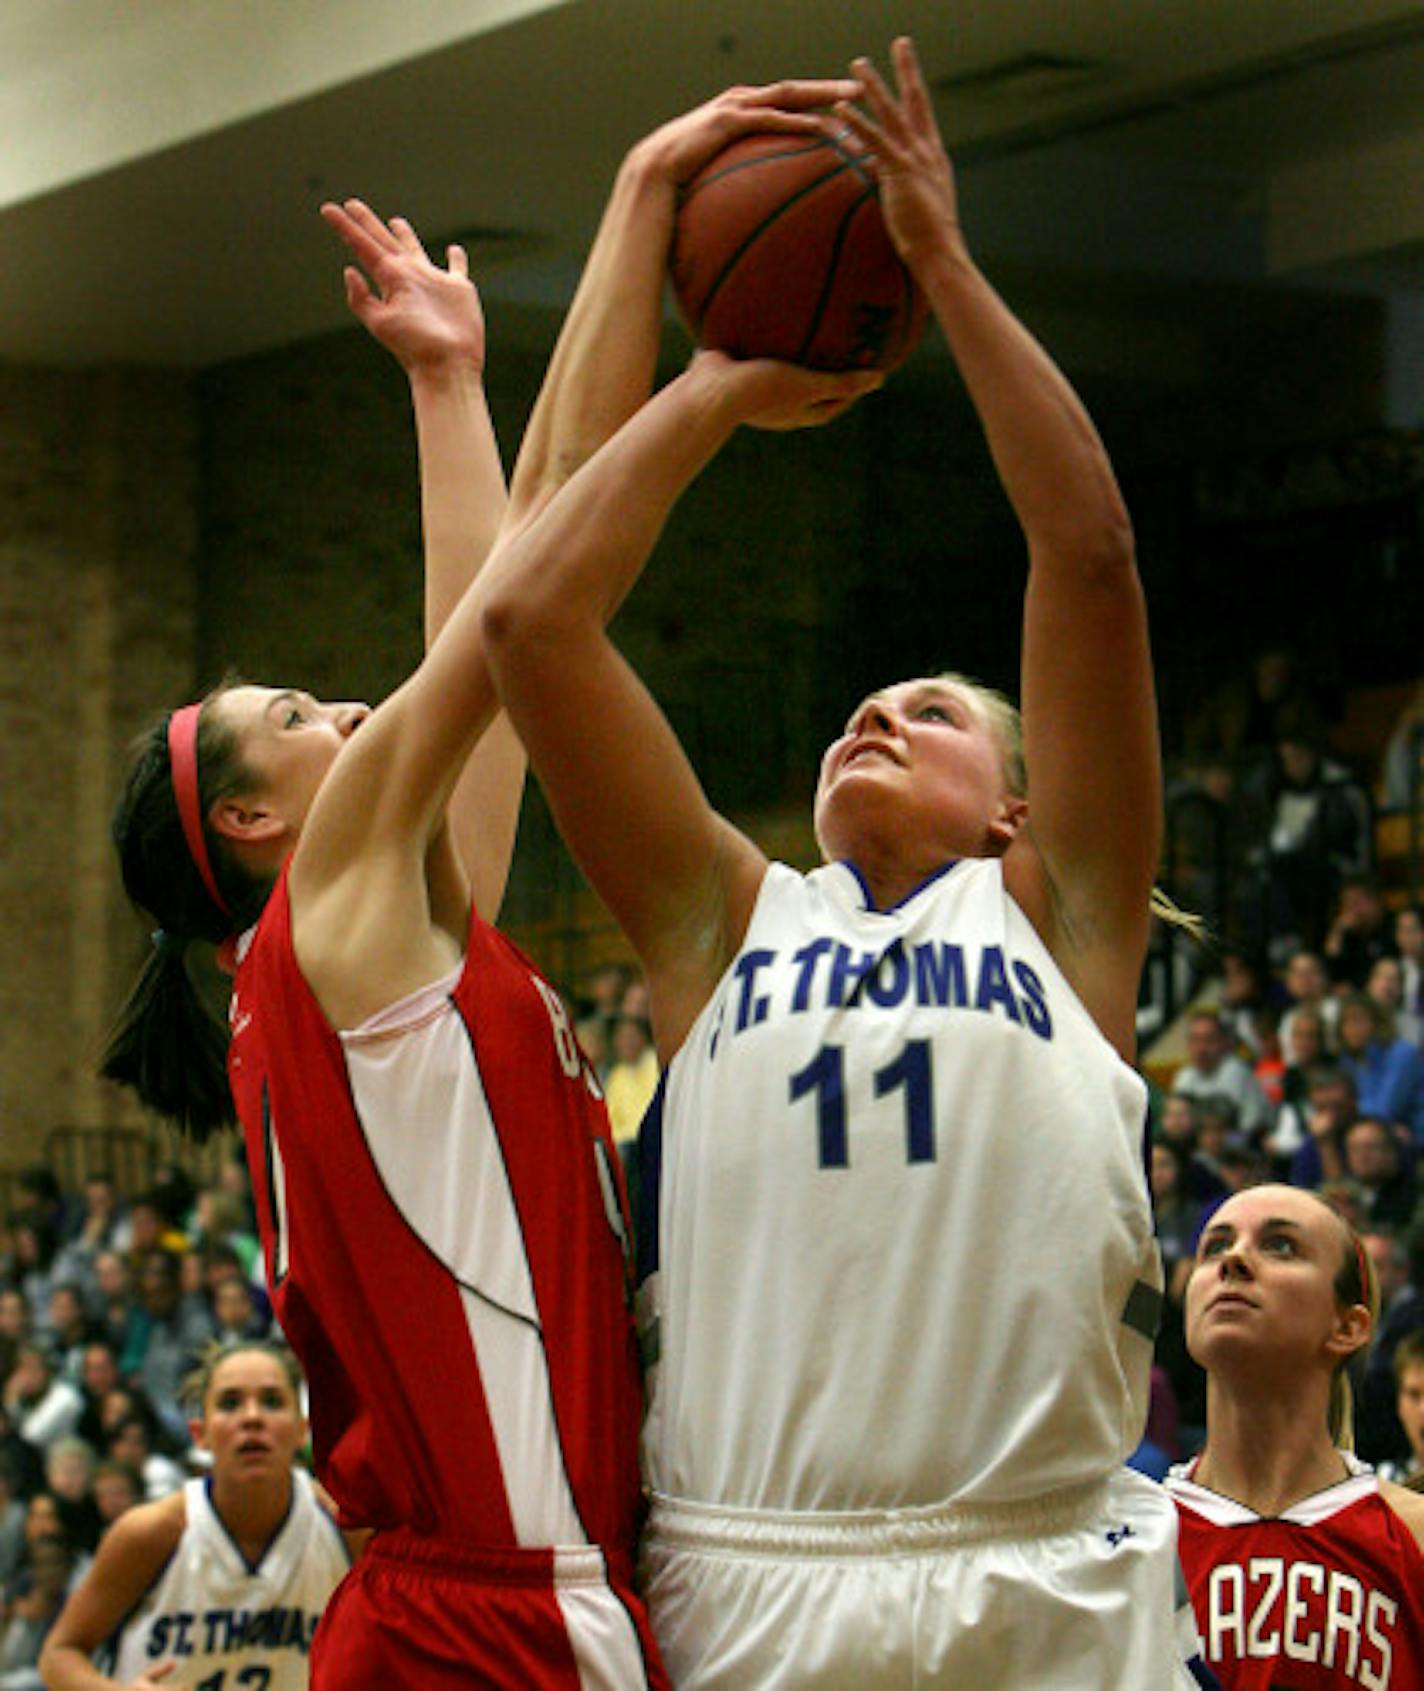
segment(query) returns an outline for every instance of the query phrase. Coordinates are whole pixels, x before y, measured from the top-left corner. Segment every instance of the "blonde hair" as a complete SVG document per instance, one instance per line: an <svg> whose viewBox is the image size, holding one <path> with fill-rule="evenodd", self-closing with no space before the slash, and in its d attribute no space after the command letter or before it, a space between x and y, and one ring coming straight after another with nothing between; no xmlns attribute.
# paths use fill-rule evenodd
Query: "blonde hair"
<svg viewBox="0 0 1424 1691"><path fill-rule="evenodd" d="M259 1338L249 1339L211 1340L202 1353L195 1367L183 1380L180 1391L180 1400L189 1405L196 1417L205 1416L207 1394L217 1369L231 1357L251 1353L265 1356L278 1363L285 1375L297 1406L301 1405L303 1378L299 1364L290 1349L273 1341Z"/></svg>
<svg viewBox="0 0 1424 1691"><path fill-rule="evenodd" d="M1004 693L959 672L944 670L936 673L934 679L952 684L965 691L981 710L1000 745L1004 778L1009 791L1016 797L1027 798L1027 778L1021 712ZM1198 914L1183 909L1159 886L1153 885L1149 902L1150 913L1167 925L1185 932L1200 944L1208 944L1209 936L1206 924Z"/></svg>

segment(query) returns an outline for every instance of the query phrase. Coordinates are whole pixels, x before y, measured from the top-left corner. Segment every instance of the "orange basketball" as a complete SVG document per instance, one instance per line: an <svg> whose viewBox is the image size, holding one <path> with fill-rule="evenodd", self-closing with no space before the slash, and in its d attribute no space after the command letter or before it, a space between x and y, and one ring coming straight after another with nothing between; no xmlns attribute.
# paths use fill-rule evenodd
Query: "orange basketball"
<svg viewBox="0 0 1424 1691"><path fill-rule="evenodd" d="M882 216L877 181L858 141L848 132L832 137L762 133L741 138L724 149L685 187L680 201L669 270L681 314L699 343L739 357L772 357L823 370L892 369L905 359L923 330L926 301L893 246Z"/></svg>

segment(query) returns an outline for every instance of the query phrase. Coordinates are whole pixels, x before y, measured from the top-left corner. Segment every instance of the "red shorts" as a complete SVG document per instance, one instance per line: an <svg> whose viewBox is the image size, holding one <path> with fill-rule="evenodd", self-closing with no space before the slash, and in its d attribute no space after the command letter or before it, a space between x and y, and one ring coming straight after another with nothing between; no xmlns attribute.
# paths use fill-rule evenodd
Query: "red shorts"
<svg viewBox="0 0 1424 1691"><path fill-rule="evenodd" d="M311 1691L393 1691L397 1686L429 1691L525 1688L538 1691L666 1691L668 1683L649 1631L646 1615L626 1576L615 1574L599 1548L489 1551L398 1531L377 1534L334 1593L317 1628L311 1656Z"/></svg>

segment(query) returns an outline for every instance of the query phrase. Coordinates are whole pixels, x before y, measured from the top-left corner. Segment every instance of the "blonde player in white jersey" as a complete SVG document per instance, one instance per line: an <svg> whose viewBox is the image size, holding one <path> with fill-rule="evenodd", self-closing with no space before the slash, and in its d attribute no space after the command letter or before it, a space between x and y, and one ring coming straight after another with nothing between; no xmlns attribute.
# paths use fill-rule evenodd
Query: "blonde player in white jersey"
<svg viewBox="0 0 1424 1691"><path fill-rule="evenodd" d="M54 1691L88 1691L119 1686L207 1691L304 1691L311 1640L329 1595L351 1566L350 1549L308 1475L292 1464L308 1433L299 1398L300 1377L291 1355L268 1344L236 1341L214 1352L193 1384L200 1412L191 1424L195 1443L212 1456L211 1471L165 1499L129 1510L107 1531L91 1568L48 1635L39 1666L46 1685Z"/></svg>
<svg viewBox="0 0 1424 1691"><path fill-rule="evenodd" d="M649 980L665 1087L646 1124L641 1162L657 1208L644 1216L641 1301L653 1362L644 1446L653 1503L642 1562L651 1617L675 1686L1143 1690L1191 1681L1175 1581L1175 1528L1166 1494L1121 1466L1142 1435L1159 1273L1141 1158L1146 1089L1132 1068L1136 998L1159 836L1159 754L1145 613L1128 520L1100 439L1059 371L983 280L960 234L953 178L910 42L894 45L897 95L857 60L867 113L837 109L874 152L888 227L944 330L1029 546L1022 671L1023 719L981 687L945 675L890 685L861 704L822 762L815 819L828 866L805 878L775 863L710 808L666 721L603 632L607 611L633 583L677 497L740 425L792 428L843 410L851 391L787 366L701 353L568 482L538 522L495 554L484 628L499 686L576 856L633 941ZM653 333L673 196L638 197L637 150L612 198L583 285L606 293L610 335Z"/></svg>

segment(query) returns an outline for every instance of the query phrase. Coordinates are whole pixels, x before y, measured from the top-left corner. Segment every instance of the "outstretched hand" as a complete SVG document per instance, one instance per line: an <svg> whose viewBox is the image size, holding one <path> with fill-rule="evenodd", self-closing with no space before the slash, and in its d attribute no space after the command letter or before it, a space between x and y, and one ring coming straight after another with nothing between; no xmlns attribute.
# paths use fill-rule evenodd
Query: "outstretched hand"
<svg viewBox="0 0 1424 1691"><path fill-rule="evenodd" d="M892 94L876 68L864 57L854 60L852 68L863 85L867 113L842 100L836 107L836 117L845 123L872 153L880 189L880 202L888 229L902 258L913 269L918 259L935 250L963 251L955 177L912 43L906 36L895 40L891 48L898 96Z"/></svg>
<svg viewBox="0 0 1424 1691"><path fill-rule="evenodd" d="M717 350L702 350L692 360L701 373L717 382L732 404L740 422L758 429L783 432L824 425L839 416L864 394L880 387L884 377L877 371L822 372L770 359L736 360Z"/></svg>
<svg viewBox="0 0 1424 1691"><path fill-rule="evenodd" d="M485 356L485 327L478 294L469 277L467 255L458 244L447 247L447 269L433 263L411 225L400 216L384 221L359 199L348 199L341 204L327 203L320 208L323 219L341 237L361 268L349 264L344 272L348 304L360 323L408 369L450 362L465 362L482 370Z"/></svg>
<svg viewBox="0 0 1424 1691"><path fill-rule="evenodd" d="M638 150L671 185L677 188L692 179L711 158L734 140L751 133L774 132L820 137L825 129L817 113L861 96L861 84L853 79L790 79L763 86L732 86L700 106L664 124L639 143Z"/></svg>

